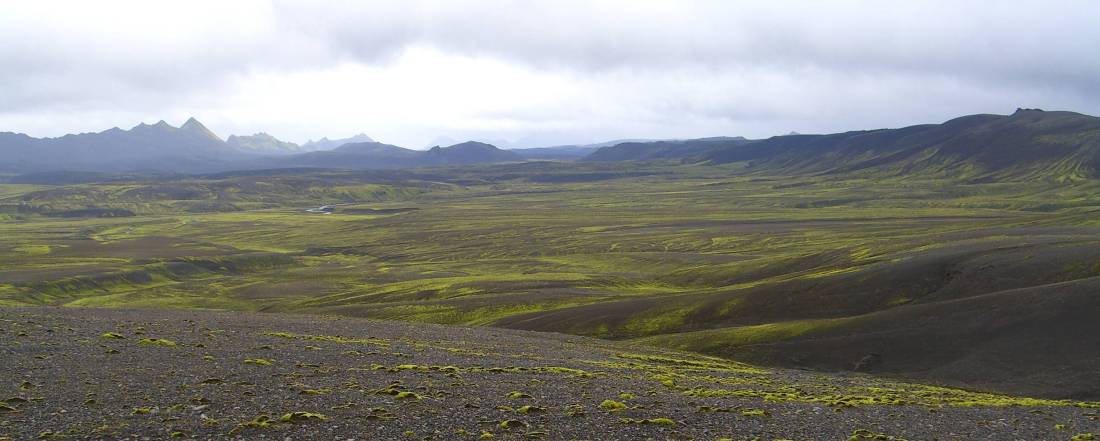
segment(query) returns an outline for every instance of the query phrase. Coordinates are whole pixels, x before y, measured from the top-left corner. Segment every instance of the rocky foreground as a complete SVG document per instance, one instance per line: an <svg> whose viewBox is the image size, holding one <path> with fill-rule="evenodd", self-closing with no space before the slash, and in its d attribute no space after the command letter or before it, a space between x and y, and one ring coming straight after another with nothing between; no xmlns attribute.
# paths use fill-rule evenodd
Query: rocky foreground
<svg viewBox="0 0 1100 441"><path fill-rule="evenodd" d="M0 310L0 440L47 439L183 439L474 440L552 439L557 440L1093 440L1100 431L1100 403L1029 399L894 382L867 376L836 376L803 371L763 369L720 359L571 336L481 328L463 328L330 317L216 312L31 308Z"/></svg>

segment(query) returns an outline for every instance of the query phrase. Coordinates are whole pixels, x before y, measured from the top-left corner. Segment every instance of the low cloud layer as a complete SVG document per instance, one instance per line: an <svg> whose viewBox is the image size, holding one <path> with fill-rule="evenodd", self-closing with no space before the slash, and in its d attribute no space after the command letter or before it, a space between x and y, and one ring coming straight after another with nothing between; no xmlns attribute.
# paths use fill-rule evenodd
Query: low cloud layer
<svg viewBox="0 0 1100 441"><path fill-rule="evenodd" d="M193 114L223 136L263 130L292 141L365 132L384 141L420 148L436 137L498 139L529 145L597 141L622 137L765 136L793 131L819 132L936 122L966 113L1007 113L1020 106L1100 112L1100 4L1087 1L980 2L778 1L742 2L719 1L385 2L63 2L23 3L0 14L0 82L0 131L20 131L44 137L166 119L176 124Z"/></svg>

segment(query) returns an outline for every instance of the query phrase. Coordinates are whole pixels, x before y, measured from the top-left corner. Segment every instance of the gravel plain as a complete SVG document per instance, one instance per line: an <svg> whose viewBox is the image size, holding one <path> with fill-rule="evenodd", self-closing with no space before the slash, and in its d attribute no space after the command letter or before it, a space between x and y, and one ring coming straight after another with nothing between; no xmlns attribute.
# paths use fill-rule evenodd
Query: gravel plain
<svg viewBox="0 0 1100 441"><path fill-rule="evenodd" d="M893 382L864 375L838 375L796 370L764 369L720 359L575 336L485 328L454 327L321 316L194 311L74 309L57 308L0 308L0 440L66 439L473 440L549 439L554 440L1091 440L1100 430L1097 403L1024 399Z"/></svg>

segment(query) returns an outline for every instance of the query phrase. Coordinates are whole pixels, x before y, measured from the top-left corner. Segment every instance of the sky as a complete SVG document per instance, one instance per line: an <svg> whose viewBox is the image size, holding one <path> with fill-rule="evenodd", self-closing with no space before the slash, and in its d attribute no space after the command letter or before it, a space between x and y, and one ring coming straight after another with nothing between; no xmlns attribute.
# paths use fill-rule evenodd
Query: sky
<svg viewBox="0 0 1100 441"><path fill-rule="evenodd" d="M820 133L933 123L972 113L1010 113L1018 107L1100 113L1100 1L841 1L644 1L457 1L78 1L40 0L7 4L0 20L0 130L42 137L165 121L177 126L193 115L222 137L263 132L294 142L366 133L379 141L421 149L441 139L494 141L506 147L588 143L627 138L764 137L793 132Z"/></svg>

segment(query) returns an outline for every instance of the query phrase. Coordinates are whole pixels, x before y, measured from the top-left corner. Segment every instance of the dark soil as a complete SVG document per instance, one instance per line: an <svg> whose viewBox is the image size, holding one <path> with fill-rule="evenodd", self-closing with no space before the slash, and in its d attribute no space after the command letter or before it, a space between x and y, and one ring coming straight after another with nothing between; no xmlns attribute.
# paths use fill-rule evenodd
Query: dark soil
<svg viewBox="0 0 1100 441"><path fill-rule="evenodd" d="M389 440L393 439L716 440L849 440L1068 440L1075 435L1100 431L1096 408L1087 403L1035 403L1005 399L1016 406L993 406L996 396L973 395L973 402L951 401L943 397L970 397L967 393L891 383L862 375L828 376L804 371L757 368L717 359L565 335L483 328L465 328L315 316L190 311L0 308L0 439L146 439L187 438ZM626 406L614 412L600 407L608 399ZM860 397L888 397L881 403L859 403ZM707 397L703 390L743 392Z"/></svg>

